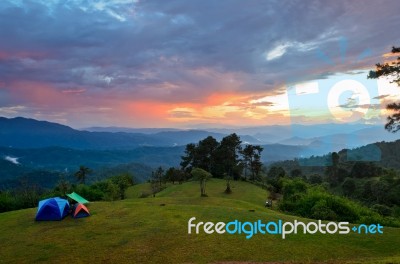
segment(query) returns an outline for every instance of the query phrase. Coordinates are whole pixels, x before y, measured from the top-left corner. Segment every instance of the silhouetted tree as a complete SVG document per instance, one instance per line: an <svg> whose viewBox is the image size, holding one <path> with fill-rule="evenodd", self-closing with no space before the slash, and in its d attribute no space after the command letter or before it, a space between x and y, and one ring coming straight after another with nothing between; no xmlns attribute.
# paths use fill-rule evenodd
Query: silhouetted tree
<svg viewBox="0 0 400 264"><path fill-rule="evenodd" d="M376 64L376 71L370 71L368 77L373 79L382 77L386 77L390 78L392 82L397 83L395 84L400 85L400 57L397 57L396 60L389 63L385 63L381 64L381 63ZM386 118L388 122L386 123L385 128L387 130L394 133L400 130L400 103L391 103L386 106L386 109L394 113ZM400 47L392 47L392 53L398 55L396 54L400 54Z"/></svg>
<svg viewBox="0 0 400 264"><path fill-rule="evenodd" d="M198 161L197 156L197 148L196 144L192 143L188 144L187 143L185 150L185 155L180 157L182 160L180 164L183 171L184 170L191 171L192 168L197 166Z"/></svg>
<svg viewBox="0 0 400 264"><path fill-rule="evenodd" d="M379 176L382 172L382 168L376 165L375 163L371 162L367 162L357 161L359 162L355 162L351 170L350 175L351 177L358 178L369 178Z"/></svg>
<svg viewBox="0 0 400 264"><path fill-rule="evenodd" d="M251 175L250 179L253 180L253 181L257 179L262 167L261 157L261 153L264 149L260 146L246 145L240 152L240 153L243 157L242 162L244 168L245 176L246 179L247 175L247 170L250 170Z"/></svg>
<svg viewBox="0 0 400 264"><path fill-rule="evenodd" d="M204 139L199 141L197 149L198 167L210 172L212 171L214 163L214 154L215 150L219 145L218 141L214 138L212 136L208 136L208 137Z"/></svg>
<svg viewBox="0 0 400 264"><path fill-rule="evenodd" d="M91 173L92 172L89 168L82 165L81 165L78 171L74 174L77 179L80 183L85 184L85 182L87 175Z"/></svg>
<svg viewBox="0 0 400 264"><path fill-rule="evenodd" d="M302 171L299 169L294 169L290 172L290 176L293 178L297 177L301 177L302 175Z"/></svg>
<svg viewBox="0 0 400 264"><path fill-rule="evenodd" d="M282 188L282 179L286 176L286 172L285 171L282 167L276 166L272 166L269 170L267 174L267 183L271 184L275 189L277 193L281 192Z"/></svg>
<svg viewBox="0 0 400 264"><path fill-rule="evenodd" d="M316 174L312 174L309 178L308 181L312 184L321 184L322 182L322 177L320 175Z"/></svg>
<svg viewBox="0 0 400 264"><path fill-rule="evenodd" d="M333 152L331 155L332 162L330 166L327 166L326 170L325 172L328 177L329 180L332 185L336 185L338 182L338 173L339 169L340 157L337 152Z"/></svg>
<svg viewBox="0 0 400 264"><path fill-rule="evenodd" d="M346 178L342 185L342 187L344 195L349 196L350 196L355 193L354 192L356 189L356 184L353 178Z"/></svg>
<svg viewBox="0 0 400 264"><path fill-rule="evenodd" d="M171 167L166 171L165 176L166 180L172 182L172 184L175 184L175 182L179 182L180 184L185 180L186 176L186 172L176 168L172 167Z"/></svg>

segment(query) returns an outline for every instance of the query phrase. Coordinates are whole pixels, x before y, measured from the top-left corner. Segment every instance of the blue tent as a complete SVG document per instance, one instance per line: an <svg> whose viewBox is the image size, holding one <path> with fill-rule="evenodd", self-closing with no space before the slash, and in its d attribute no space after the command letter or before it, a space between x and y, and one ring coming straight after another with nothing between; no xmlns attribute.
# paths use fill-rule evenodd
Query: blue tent
<svg viewBox="0 0 400 264"><path fill-rule="evenodd" d="M69 202L67 200L59 198L60 197L56 197L47 199L39 201L38 209L35 220L39 221L43 221L62 220L64 217L68 215L70 208Z"/></svg>

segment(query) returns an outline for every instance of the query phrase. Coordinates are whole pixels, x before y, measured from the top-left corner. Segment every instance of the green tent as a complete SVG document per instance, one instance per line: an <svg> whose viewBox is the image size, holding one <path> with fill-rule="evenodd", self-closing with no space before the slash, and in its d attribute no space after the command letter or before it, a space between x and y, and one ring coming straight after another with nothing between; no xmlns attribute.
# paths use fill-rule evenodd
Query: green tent
<svg viewBox="0 0 400 264"><path fill-rule="evenodd" d="M74 200L79 203L84 204L86 204L90 202L79 195L76 193L74 192L70 194L66 194L68 197Z"/></svg>

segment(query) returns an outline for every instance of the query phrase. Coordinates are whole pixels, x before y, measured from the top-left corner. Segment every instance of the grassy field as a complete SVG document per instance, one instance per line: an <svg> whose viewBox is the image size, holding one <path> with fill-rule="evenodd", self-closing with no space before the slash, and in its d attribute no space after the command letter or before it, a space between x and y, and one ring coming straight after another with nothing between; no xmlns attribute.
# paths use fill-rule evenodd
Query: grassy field
<svg viewBox="0 0 400 264"><path fill-rule="evenodd" d="M127 191L128 200L113 202L95 202L88 205L93 216L82 219L73 219L69 217L60 222L34 222L36 209L29 209L0 214L0 263L168 263L190 263L257 262L274 263L278 262L289 263L400 263L400 228L385 228L383 235L362 235L353 233L346 235L290 235L283 241L280 236L257 234L247 241L244 235L187 234L187 220L194 216L200 221L227 222L237 219L244 221L254 221L260 219L265 221L276 220L292 221L299 218L278 213L263 207L267 194L265 190L245 182L233 182L233 194L228 195L223 193L225 181L213 179L207 185L208 197L199 197L200 190L198 182L190 182L179 185L171 185L153 198L137 198L144 192L149 191L150 186L146 184L134 186Z"/></svg>

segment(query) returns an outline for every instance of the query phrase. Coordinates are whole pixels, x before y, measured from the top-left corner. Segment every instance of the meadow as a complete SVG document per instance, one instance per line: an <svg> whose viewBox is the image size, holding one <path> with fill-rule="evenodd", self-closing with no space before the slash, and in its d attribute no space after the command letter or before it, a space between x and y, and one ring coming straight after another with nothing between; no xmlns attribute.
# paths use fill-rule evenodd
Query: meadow
<svg viewBox="0 0 400 264"><path fill-rule="evenodd" d="M150 185L146 183L133 186L127 190L127 200L111 202L93 202L88 205L92 215L88 218L78 219L66 218L62 221L48 222L34 222L36 208L14 211L0 214L0 263L171 263L222 263L226 262L245 263L253 262L270 263L400 263L400 229L385 227L382 235L368 235L351 233L347 235L338 235L306 234L290 235L284 240L278 235L255 235L250 239L246 239L244 235L214 234L188 234L187 229L188 220L194 216L199 221L227 222L237 219L243 221L276 221L280 219L287 221L301 220L306 221L310 220L288 215L263 207L268 192L259 187L246 182L232 182L232 194L224 194L225 180L212 179L207 184L207 197L200 197L200 190L198 182L188 182L181 184L170 185L154 197L138 198L144 193L150 192Z"/></svg>

